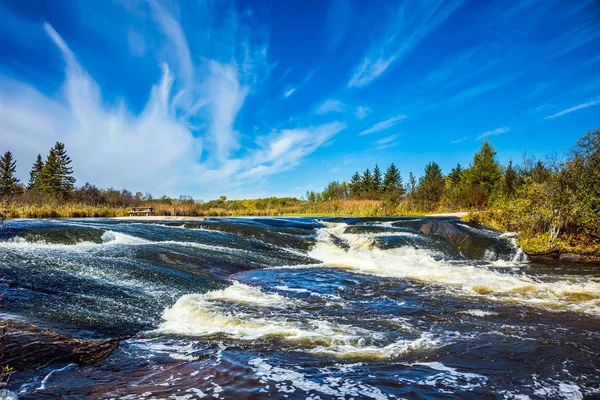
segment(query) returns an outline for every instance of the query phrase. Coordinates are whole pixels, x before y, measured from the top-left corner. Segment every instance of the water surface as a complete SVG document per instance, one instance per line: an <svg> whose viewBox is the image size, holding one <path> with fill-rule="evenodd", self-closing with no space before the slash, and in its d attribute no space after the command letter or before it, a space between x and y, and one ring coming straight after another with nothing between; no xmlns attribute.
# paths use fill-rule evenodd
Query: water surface
<svg viewBox="0 0 600 400"><path fill-rule="evenodd" d="M11 389L25 398L197 399L202 398L260 399L265 398L316 399L540 398L576 399L600 397L600 267L591 264L531 263L516 245L516 236L466 224L455 219L434 220L410 218L240 218L185 222L138 222L95 219L50 221L13 221L0 235L0 276L4 295L3 314L76 337L101 338L130 335L111 356L94 366L55 364L41 370L18 373L11 378ZM437 235L423 227L433 221L465 239L460 244Z"/></svg>

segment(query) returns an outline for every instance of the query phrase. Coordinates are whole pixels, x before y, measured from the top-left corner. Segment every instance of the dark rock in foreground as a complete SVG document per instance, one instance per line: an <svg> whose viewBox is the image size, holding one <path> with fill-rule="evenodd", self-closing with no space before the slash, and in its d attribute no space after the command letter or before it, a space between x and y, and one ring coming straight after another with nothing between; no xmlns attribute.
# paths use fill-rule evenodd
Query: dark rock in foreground
<svg viewBox="0 0 600 400"><path fill-rule="evenodd" d="M43 330L33 325L13 320L0 320L0 357L0 364L9 366L17 370L23 370L44 367L52 363L60 362L84 364L97 362L110 354L118 345L120 339L94 340L86 340L67 337L51 331Z"/></svg>

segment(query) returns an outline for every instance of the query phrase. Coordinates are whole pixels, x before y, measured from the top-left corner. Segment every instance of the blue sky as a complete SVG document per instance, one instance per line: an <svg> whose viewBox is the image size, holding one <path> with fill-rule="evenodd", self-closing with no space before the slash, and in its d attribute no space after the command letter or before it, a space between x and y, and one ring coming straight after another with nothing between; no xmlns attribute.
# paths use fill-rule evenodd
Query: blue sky
<svg viewBox="0 0 600 400"><path fill-rule="evenodd" d="M18 161L18 175L24 182L37 153L44 155L55 141L63 141L72 157L78 182L175 196L186 194L206 200L223 194L235 198L281 195L300 196L308 190L320 190L330 180L347 180L354 171L395 162L406 180L409 170L419 176L426 163L435 159L446 173L458 162L466 166L486 137L497 149L500 162L521 161L523 152L541 157L552 153L564 154L585 131L600 126L600 3L596 1L364 1L174 1L145 0L83 1L0 0L0 151L12 150Z"/></svg>

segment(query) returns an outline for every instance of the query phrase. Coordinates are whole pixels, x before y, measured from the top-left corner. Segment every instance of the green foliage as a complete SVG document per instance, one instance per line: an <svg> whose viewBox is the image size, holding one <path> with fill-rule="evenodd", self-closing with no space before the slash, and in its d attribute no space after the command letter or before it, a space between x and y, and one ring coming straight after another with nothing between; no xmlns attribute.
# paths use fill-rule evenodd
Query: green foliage
<svg viewBox="0 0 600 400"><path fill-rule="evenodd" d="M29 190L33 190L37 188L38 185L39 175L42 170L44 166L44 163L40 154L38 154L37 158L30 172L30 177L29 182L27 187Z"/></svg>
<svg viewBox="0 0 600 400"><path fill-rule="evenodd" d="M445 184L443 175L441 169L437 163L431 162L426 166L424 175L420 179L414 195L415 199L421 208L425 210L432 210L437 208L445 192Z"/></svg>
<svg viewBox="0 0 600 400"><path fill-rule="evenodd" d="M396 201L400 199L405 194L405 190L403 186L402 179L400 173L394 164L392 162L386 171L383 181L383 190L386 199L392 201Z"/></svg>
<svg viewBox="0 0 600 400"><path fill-rule="evenodd" d="M374 170L373 169L372 182L372 186L370 190L375 193L379 193L382 189L382 175L379 167L376 163Z"/></svg>
<svg viewBox="0 0 600 400"><path fill-rule="evenodd" d="M475 207L480 207L488 205L490 201L495 199L502 175L502 170L499 164L496 160L496 152L486 139L478 152L474 154L473 165L466 171L465 175L468 194L468 206Z"/></svg>
<svg viewBox="0 0 600 400"><path fill-rule="evenodd" d="M73 170L70 165L72 161L66 152L64 145L58 141L51 150L43 167L38 174L36 188L43 192L55 195L65 195L74 189L75 180L73 176Z"/></svg>
<svg viewBox="0 0 600 400"><path fill-rule="evenodd" d="M0 159L0 196L2 197L13 196L23 191L18 183L20 181L14 175L16 171L16 161L13 157L11 152L7 151Z"/></svg>

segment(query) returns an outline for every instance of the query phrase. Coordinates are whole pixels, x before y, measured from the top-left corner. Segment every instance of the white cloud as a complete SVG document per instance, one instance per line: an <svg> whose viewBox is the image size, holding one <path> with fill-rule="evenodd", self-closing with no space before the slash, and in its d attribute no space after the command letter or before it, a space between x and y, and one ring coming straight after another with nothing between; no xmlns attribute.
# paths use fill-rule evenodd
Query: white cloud
<svg viewBox="0 0 600 400"><path fill-rule="evenodd" d="M466 135L465 137L460 138L452 141L451 144L457 144L463 142L467 139Z"/></svg>
<svg viewBox="0 0 600 400"><path fill-rule="evenodd" d="M545 119L553 119L573 112L590 107L600 104L600 98L581 104L577 105L561 111L555 114L545 117Z"/></svg>
<svg viewBox="0 0 600 400"><path fill-rule="evenodd" d="M286 97L286 98L292 95L296 90L296 88L291 88L287 90L284 93L284 97Z"/></svg>
<svg viewBox="0 0 600 400"><path fill-rule="evenodd" d="M395 134L378 140L373 142L375 145L379 145L379 146L387 144L394 141L399 135L397 134Z"/></svg>
<svg viewBox="0 0 600 400"><path fill-rule="evenodd" d="M388 119L375 124L369 128L360 132L360 135L365 135L370 134L388 129L394 126L399 122L408 117L402 113L401 115L397 115L392 117Z"/></svg>
<svg viewBox="0 0 600 400"><path fill-rule="evenodd" d="M461 4L462 0L444 2L443 0L427 1L428 2L413 1L403 2L396 13L391 13L386 32L381 41L370 49L355 69L348 83L348 87L361 87L369 84L387 70L391 64L404 56L425 39L429 34L437 29Z"/></svg>
<svg viewBox="0 0 600 400"><path fill-rule="evenodd" d="M370 108L363 106L358 106L356 109L354 114L356 118L361 120L365 118L370 114L371 110Z"/></svg>
<svg viewBox="0 0 600 400"><path fill-rule="evenodd" d="M149 89L149 99L140 113L133 113L123 101L104 102L101 88L79 63L67 44L49 24L43 26L65 58L65 79L61 93L55 96L44 94L27 84L0 77L0 147L13 150L17 159L20 179L26 180L29 168L38 153L45 154L55 141L63 141L72 159L78 184L89 182L102 187L125 187L131 190L152 191L155 195L188 193L206 199L225 193L253 194L264 178L297 166L309 155L345 128L344 124L337 122L324 125L283 129L261 136L253 143L245 143L243 152L237 152L241 148L240 133L234 128L236 118L256 78L256 69L264 64L266 50L263 46L256 51L244 51L242 63L232 59L228 64L205 58L200 65L193 65L182 28L173 17L162 15L156 17L176 54L172 61L177 77L165 63L160 80Z"/></svg>
<svg viewBox="0 0 600 400"><path fill-rule="evenodd" d="M324 114L332 112L336 112L339 113L344 111L345 109L345 105L343 102L333 99L328 99L317 108L316 111L317 114Z"/></svg>
<svg viewBox="0 0 600 400"><path fill-rule="evenodd" d="M477 137L477 141L485 138L491 136L499 135L510 131L510 127L502 127L496 129L490 130L482 133Z"/></svg>

